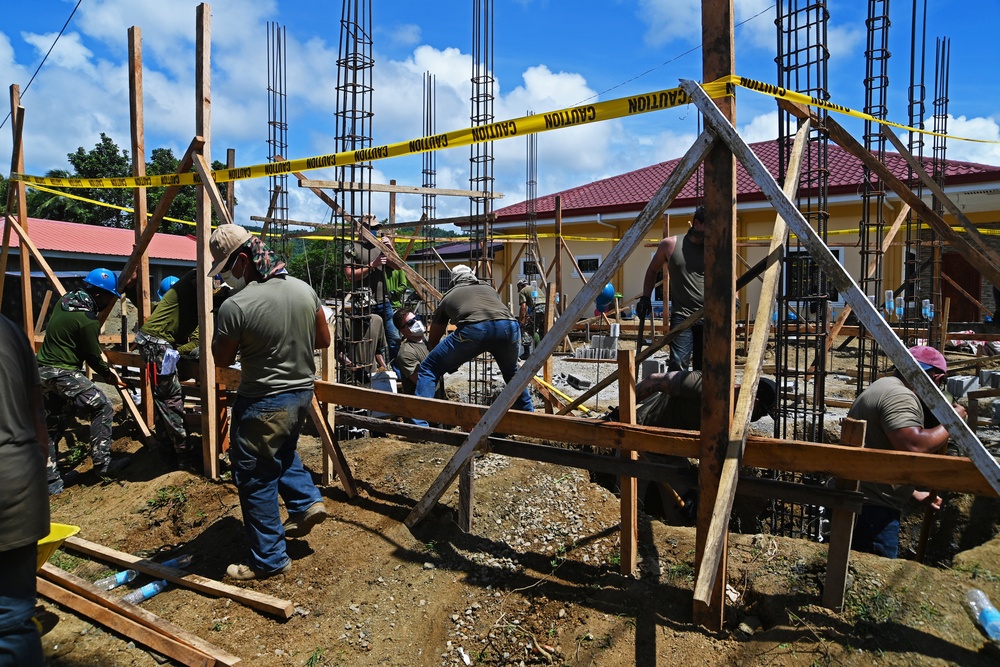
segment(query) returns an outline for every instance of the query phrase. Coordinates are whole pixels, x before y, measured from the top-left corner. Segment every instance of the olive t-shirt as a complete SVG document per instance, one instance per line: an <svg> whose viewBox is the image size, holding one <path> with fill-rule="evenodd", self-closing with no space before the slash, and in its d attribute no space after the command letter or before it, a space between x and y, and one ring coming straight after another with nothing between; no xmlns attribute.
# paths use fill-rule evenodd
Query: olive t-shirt
<svg viewBox="0 0 1000 667"><path fill-rule="evenodd" d="M673 252L668 259L668 270L670 281L669 296L672 303L672 314L687 316L704 306L704 245L694 243L690 238L690 234L685 234L678 239Z"/></svg>
<svg viewBox="0 0 1000 667"><path fill-rule="evenodd" d="M369 287L376 302L382 302L386 297L385 285L387 277L385 270L392 270L387 263L383 268L370 270L366 276L355 282L354 288ZM349 260L353 268L358 269L369 267L371 263L378 258L381 252L377 247L368 246L365 242L352 243L353 256Z"/></svg>
<svg viewBox="0 0 1000 667"><path fill-rule="evenodd" d="M515 320L509 309L503 302L498 294L490 285L481 284L459 285L445 293L432 317L432 324L445 324L450 323L458 325L497 320Z"/></svg>
<svg viewBox="0 0 1000 667"><path fill-rule="evenodd" d="M411 377L421 363L428 355L428 350L426 345L423 341L419 342L415 342L404 339L401 345L395 361L402 375L402 385L403 393L408 394L413 394L415 389L415 384L411 379Z"/></svg>
<svg viewBox="0 0 1000 667"><path fill-rule="evenodd" d="M636 411L636 420L638 424L667 428L690 430L701 430L701 408L702 376L701 371L691 371L678 374L671 384L672 394L657 392L638 405Z"/></svg>
<svg viewBox="0 0 1000 667"><path fill-rule="evenodd" d="M164 296L141 328L142 332L150 336L166 340L176 346L183 344L190 339L198 326L197 275L194 269L181 277Z"/></svg>
<svg viewBox="0 0 1000 667"><path fill-rule="evenodd" d="M915 393L907 387L898 376L879 378L857 397L848 413L848 417L867 421L865 446L871 449L894 450L887 433L901 428L924 427L924 414L922 406ZM863 482L861 488L865 495L865 501L901 511L911 497L914 487L910 485L894 485Z"/></svg>
<svg viewBox="0 0 1000 667"><path fill-rule="evenodd" d="M241 371L242 376L238 394L245 397L258 398L285 392L313 388L315 371L314 350L316 313L321 307L320 299L309 285L289 275L281 275L262 282L253 282L226 300L219 309L217 326L219 334L239 340Z"/></svg>

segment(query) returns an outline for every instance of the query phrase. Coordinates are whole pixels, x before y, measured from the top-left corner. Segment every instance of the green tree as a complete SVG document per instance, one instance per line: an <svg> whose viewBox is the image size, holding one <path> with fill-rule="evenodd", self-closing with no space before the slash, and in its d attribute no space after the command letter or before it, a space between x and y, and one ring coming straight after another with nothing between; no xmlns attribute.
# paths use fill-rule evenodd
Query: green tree
<svg viewBox="0 0 1000 667"><path fill-rule="evenodd" d="M310 284L321 299L342 295L346 289L346 276L342 273L343 257L343 244L336 241L325 241L298 239L289 239L289 251L291 256L287 262L286 267L290 274Z"/></svg>
<svg viewBox="0 0 1000 667"><path fill-rule="evenodd" d="M176 219L194 222L197 216L197 186L182 186L174 198L166 215ZM179 162L170 148L157 148L152 151L151 161L147 163L147 175L173 174L177 172ZM163 221L160 226L160 232L179 234L191 234L195 232L195 228L191 226L167 221ZM148 188L149 211L153 212L165 192L166 188ZM219 183L218 188L222 198L226 198L230 183ZM213 161L211 167L213 171L224 169L225 165L218 161ZM219 219L213 208L212 213L212 224L218 224Z"/></svg>
<svg viewBox="0 0 1000 667"><path fill-rule="evenodd" d="M128 151L121 149L112 139L102 132L98 143L88 152L82 146L67 156L74 169L74 176L82 178L106 178L131 176L131 163ZM118 209L90 204L83 204L89 210L88 219L74 221L113 227L132 228L132 214ZM109 188L91 189L87 188L74 191L83 197L125 208L132 207L132 192L128 189Z"/></svg>
<svg viewBox="0 0 1000 667"><path fill-rule="evenodd" d="M95 211L99 208L91 204L49 192L29 188L27 196L27 205L29 216L46 219L81 223L86 224L98 224L93 217ZM68 178L72 175L67 170L51 170L45 173L45 178Z"/></svg>

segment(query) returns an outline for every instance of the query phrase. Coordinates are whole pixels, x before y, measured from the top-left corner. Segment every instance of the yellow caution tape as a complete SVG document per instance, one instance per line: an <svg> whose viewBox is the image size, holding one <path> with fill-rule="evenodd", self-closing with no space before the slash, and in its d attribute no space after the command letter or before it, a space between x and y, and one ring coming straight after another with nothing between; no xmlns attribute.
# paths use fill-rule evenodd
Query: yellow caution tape
<svg viewBox="0 0 1000 667"><path fill-rule="evenodd" d="M91 199L61 191L48 188L34 184L29 187L36 190L79 201L95 205L111 208L125 212L134 213L134 208L123 207L112 204ZM190 226L197 226L196 222L172 218L164 216L164 220ZM152 217L153 213L147 213L148 218Z"/></svg>
<svg viewBox="0 0 1000 667"><path fill-rule="evenodd" d="M395 143L293 160L212 171L213 180L218 183L257 178L372 161L469 145L588 124L682 106L690 102L687 93L678 87L638 95L532 115ZM14 173L10 178L33 184L72 188L124 188L176 186L201 184L199 174L192 173L120 178L50 178ZM703 87L708 95L718 97L731 93L731 86L717 82Z"/></svg>
<svg viewBox="0 0 1000 667"><path fill-rule="evenodd" d="M797 103L821 108L857 118L878 123L912 132L933 136L978 143L996 144L1000 141L994 140L977 139L939 133L873 117L869 114L851 109L851 108L771 84L735 75L718 79L713 84L723 83L737 85L763 94Z"/></svg>

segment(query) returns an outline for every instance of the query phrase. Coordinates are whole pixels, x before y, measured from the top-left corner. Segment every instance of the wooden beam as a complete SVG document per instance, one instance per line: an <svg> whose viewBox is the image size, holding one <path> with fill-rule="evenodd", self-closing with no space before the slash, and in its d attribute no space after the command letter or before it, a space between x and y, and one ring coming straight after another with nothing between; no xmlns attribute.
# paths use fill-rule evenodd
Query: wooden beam
<svg viewBox="0 0 1000 667"><path fill-rule="evenodd" d="M832 476L888 484L902 484L991 497L1000 495L987 482L968 457L921 454L884 450L857 449L838 445L749 436L743 462L749 467ZM535 439L692 458L698 458L698 432L637 425L628 425L585 418L508 410L496 426L501 432ZM470 430L483 420L487 407L385 392L346 385L316 382L316 394L320 401L407 417L417 417Z"/></svg>
<svg viewBox="0 0 1000 667"><path fill-rule="evenodd" d="M192 667L209 667L215 664L215 660L206 654L182 642L176 640L148 627L88 600L45 579L38 577L36 581L38 593L43 596L87 618L174 660L184 665Z"/></svg>
<svg viewBox="0 0 1000 667"><path fill-rule="evenodd" d="M349 464L333 434L333 431L326 419L315 395L314 395L310 404L309 413L320 435L324 452L332 461L335 470L348 497L352 499L358 496L356 483L351 472Z"/></svg>
<svg viewBox="0 0 1000 667"><path fill-rule="evenodd" d="M229 181L226 187L226 207L229 213L231 220L235 215L235 191L237 181ZM227 148L227 159L226 163L228 169L232 169L236 167L236 157L234 148Z"/></svg>
<svg viewBox="0 0 1000 667"><path fill-rule="evenodd" d="M694 599L709 606L724 557L725 542L743 455L769 337L772 311L779 291L782 268L780 261L775 261L765 272L754 320L763 324L754 328L748 349L740 391L737 399L715 501L706 535L705 547L695 587ZM807 120L798 127L785 176L784 192L789 199L795 198L798 189L803 155L808 142L811 125ZM777 216L773 228L769 256L783 256L788 235L787 226L782 218Z"/></svg>
<svg viewBox="0 0 1000 667"><path fill-rule="evenodd" d="M635 477L620 476L619 480L620 496L620 573L631 577L637 568L638 546L637 481ZM636 424L635 361L634 350L618 350L618 364L619 376L626 379L619 383L619 418L622 423ZM632 450L619 450L619 457L635 462L638 458L638 453Z"/></svg>
<svg viewBox="0 0 1000 667"><path fill-rule="evenodd" d="M71 536L64 543L68 548L91 557L148 574L214 597L228 598L255 609L284 618L290 618L294 611L294 604L290 601L281 599L249 589L241 588L178 569L166 567L158 563L116 550L110 547L89 541L78 536Z"/></svg>
<svg viewBox="0 0 1000 667"><path fill-rule="evenodd" d="M22 153L22 132L24 112L23 107L12 108L11 115L13 139L11 169L12 173L16 167L17 156ZM4 225L2 248L0 252L0 301L2 301L3 291L7 269L10 246L10 226ZM8 184L6 211L11 211L14 207L18 190Z"/></svg>
<svg viewBox="0 0 1000 667"><path fill-rule="evenodd" d="M45 274L49 281L56 291L59 297L67 292L53 270L30 238L26 230L10 214L6 214L6 223L18 234L22 255L33 255ZM29 252L23 252L25 248ZM30 283L30 271L28 283ZM32 312L32 322L34 320Z"/></svg>
<svg viewBox="0 0 1000 667"><path fill-rule="evenodd" d="M215 646L196 635L176 625L170 621L154 614L139 606L122 601L120 597L98 589L89 582L63 570L49 563L45 563L40 570L41 577L87 600L176 641L187 645L211 658L214 663L231 667L241 664L242 659Z"/></svg>
<svg viewBox="0 0 1000 667"><path fill-rule="evenodd" d="M44 297L38 316L35 322L35 331L38 332L42 331L45 319L53 294L53 290L47 290Z"/></svg>
<svg viewBox="0 0 1000 667"><path fill-rule="evenodd" d="M976 306L983 314L992 314L993 311L987 308L977 299L970 294L949 276L943 272L941 274L942 279L950 285L962 296L972 304Z"/></svg>
<svg viewBox="0 0 1000 667"><path fill-rule="evenodd" d="M823 589L823 605L838 612L842 611L847 581L850 551L855 520L855 512L843 509L834 509L831 518L831 531L827 561L827 572ZM845 418L842 422L842 426L840 443L845 446L860 448L864 446L866 421ZM843 491L859 491L859 483L855 480L837 479L837 489Z"/></svg>
<svg viewBox="0 0 1000 667"><path fill-rule="evenodd" d="M406 518L405 523L411 527L423 519L452 482L459 469L477 450L505 413L509 411L516 398L526 386L545 358L550 356L569 330L574 320L596 297L597 293L632 252L656 219L669 205L685 184L713 143L713 138L704 132L695 142L660 189L652 198L621 241L612 248L604 262L595 273L593 280L579 291L564 316L557 321L551 332L542 339L534 354L524 362L469 435L465 443L454 456Z"/></svg>
<svg viewBox="0 0 1000 667"><path fill-rule="evenodd" d="M298 187L322 189L328 189L336 191L379 192L389 193L451 196L466 197L484 197L490 199L499 199L504 197L503 193L485 193L478 191L402 185L391 184L362 183L332 180L300 179Z"/></svg>
<svg viewBox="0 0 1000 667"><path fill-rule="evenodd" d="M28 340L34 339L34 318L31 286L30 255L22 249L19 253L19 263L21 278L20 286L22 306L23 329ZM27 244L29 248L33 247L28 238L28 221L25 182L20 180L7 185L16 192L16 215L23 231L18 232L21 238L22 248ZM19 127L15 129L12 124L12 132L21 133L24 122L24 110L20 103L20 87L13 83L10 87L10 101L12 118L20 117ZM12 170L23 174L25 162L23 141L17 143L19 150L17 154L12 155ZM13 223L8 208L8 225Z"/></svg>
<svg viewBox="0 0 1000 667"><path fill-rule="evenodd" d="M985 478L994 489L1000 490L1000 465L953 409L951 404L912 357L907 349L840 263L806 221L795 205L785 197L765 167L747 146L729 123L712 112L714 105L695 82L685 81L681 86L693 99L702 111L713 130L736 151L746 169L804 246L832 283L852 306L859 320L869 331L917 395L948 431L953 441L971 458ZM927 209L920 198L908 202L919 214L921 210L914 202ZM830 133L847 142L842 131ZM828 129L835 126L833 119L827 119ZM999 265L990 270L991 275L1000 271ZM980 262L983 256L973 252ZM876 161L882 172L886 168Z"/></svg>
<svg viewBox="0 0 1000 667"><path fill-rule="evenodd" d="M200 334L200 360L198 377L200 386L203 469L206 476L215 480L219 475L219 453L216 366L211 344L215 333L215 319L213 313L213 278L208 275L213 263L209 242L212 231L212 205L216 208L220 220L231 222L228 210L222 201L214 182L205 171L211 164L211 7L202 2L196 7L195 82L195 129L198 136L203 137L203 142L199 149L191 152L190 158L203 183L196 189L198 322Z"/></svg>

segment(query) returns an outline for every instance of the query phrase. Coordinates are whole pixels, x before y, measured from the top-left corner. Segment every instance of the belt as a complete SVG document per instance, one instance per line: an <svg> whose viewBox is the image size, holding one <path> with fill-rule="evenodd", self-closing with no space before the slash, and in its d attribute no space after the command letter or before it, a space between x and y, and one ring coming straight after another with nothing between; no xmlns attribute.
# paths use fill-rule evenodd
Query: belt
<svg viewBox="0 0 1000 667"><path fill-rule="evenodd" d="M160 338L146 334L140 331L136 335L137 340L140 336L143 340L138 343L143 344L150 343L162 345L173 346L173 343L165 339Z"/></svg>

